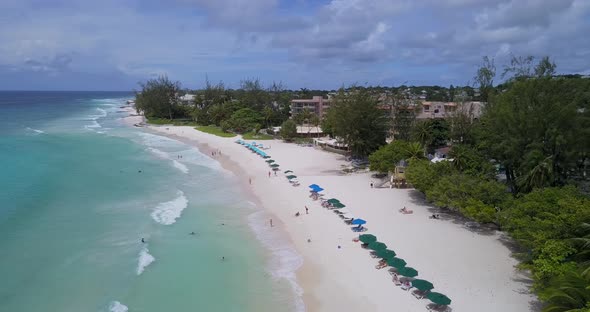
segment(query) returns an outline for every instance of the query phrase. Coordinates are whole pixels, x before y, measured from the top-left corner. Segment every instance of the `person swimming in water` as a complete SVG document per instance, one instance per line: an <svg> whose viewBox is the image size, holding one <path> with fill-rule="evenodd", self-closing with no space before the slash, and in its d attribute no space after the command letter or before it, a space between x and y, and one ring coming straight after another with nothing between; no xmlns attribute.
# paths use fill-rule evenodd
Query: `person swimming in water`
<svg viewBox="0 0 590 312"><path fill-rule="evenodd" d="M194 231L189 234L191 235L195 235L196 233Z"/></svg>
<svg viewBox="0 0 590 312"><path fill-rule="evenodd" d="M143 238L141 238L141 242L144 243L145 243L145 239Z"/></svg>

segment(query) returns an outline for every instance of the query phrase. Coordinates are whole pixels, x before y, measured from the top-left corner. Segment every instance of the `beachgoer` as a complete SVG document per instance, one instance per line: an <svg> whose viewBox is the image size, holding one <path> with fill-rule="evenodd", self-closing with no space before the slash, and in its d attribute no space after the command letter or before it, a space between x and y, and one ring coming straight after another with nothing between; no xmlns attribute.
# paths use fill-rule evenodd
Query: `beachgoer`
<svg viewBox="0 0 590 312"><path fill-rule="evenodd" d="M307 241L309 243L311 243L311 239L308 238Z"/></svg>
<svg viewBox="0 0 590 312"><path fill-rule="evenodd" d="M300 213L298 211L295 215L296 217L300 216Z"/></svg>
<svg viewBox="0 0 590 312"><path fill-rule="evenodd" d="M270 226L273 227L273 222L271 217L270 222Z"/></svg>
<svg viewBox="0 0 590 312"><path fill-rule="evenodd" d="M252 184L252 181L250 177L249 180L249 184Z"/></svg>
<svg viewBox="0 0 590 312"><path fill-rule="evenodd" d="M309 207L305 206L306 214L308 214L309 209L307 208Z"/></svg>
<svg viewBox="0 0 590 312"><path fill-rule="evenodd" d="M274 175L277 176L277 172L275 171L274 170Z"/></svg>
<svg viewBox="0 0 590 312"><path fill-rule="evenodd" d="M142 173L142 171L140 170L138 170L138 173Z"/></svg>
<svg viewBox="0 0 590 312"><path fill-rule="evenodd" d="M269 170L268 175L269 179L271 176L271 172Z"/></svg>
<svg viewBox="0 0 590 312"><path fill-rule="evenodd" d="M141 238L141 242L144 243L145 243L145 242L144 238Z"/></svg>
<svg viewBox="0 0 590 312"><path fill-rule="evenodd" d="M189 234L191 235L195 235L195 232L194 231Z"/></svg>
<svg viewBox="0 0 590 312"><path fill-rule="evenodd" d="M370 185L371 188L375 187L374 186L373 182L371 182Z"/></svg>
<svg viewBox="0 0 590 312"><path fill-rule="evenodd" d="M223 257L222 255L222 261L226 260L225 259L224 255Z"/></svg>

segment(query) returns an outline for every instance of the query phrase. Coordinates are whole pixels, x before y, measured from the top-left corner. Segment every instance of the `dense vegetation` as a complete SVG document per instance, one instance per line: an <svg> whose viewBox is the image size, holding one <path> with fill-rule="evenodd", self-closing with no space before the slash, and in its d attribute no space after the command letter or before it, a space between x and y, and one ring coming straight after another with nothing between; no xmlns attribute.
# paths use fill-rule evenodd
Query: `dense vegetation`
<svg viewBox="0 0 590 312"><path fill-rule="evenodd" d="M508 232L519 244L523 251L519 255L523 267L531 270L535 282L534 288L547 304L544 311L590 311L590 201L588 197L588 179L586 174L590 144L590 80L579 77L554 76L555 65L546 57L534 66L530 58L515 58L504 69L504 74L511 75L505 84L492 88L496 70L492 59L485 58L477 76L483 95L489 101L480 119L476 120L460 114L446 121L425 121L413 123L412 136L406 141L397 140L381 148L369 157L371 169L383 172L392 171L400 160L410 160L405 176L411 184L437 206L452 210L479 222L495 224L499 228ZM416 149L424 151L422 155L431 154L436 147L451 146L449 161L432 163L415 154Z"/></svg>

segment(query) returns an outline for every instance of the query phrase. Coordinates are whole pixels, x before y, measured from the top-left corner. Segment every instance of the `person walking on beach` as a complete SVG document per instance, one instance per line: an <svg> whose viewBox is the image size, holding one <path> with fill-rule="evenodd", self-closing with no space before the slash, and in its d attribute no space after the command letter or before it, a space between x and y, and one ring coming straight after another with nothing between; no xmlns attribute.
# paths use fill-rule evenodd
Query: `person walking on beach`
<svg viewBox="0 0 590 312"><path fill-rule="evenodd" d="M305 206L306 215L307 213L308 215L308 210L309 210L307 206Z"/></svg>
<svg viewBox="0 0 590 312"><path fill-rule="evenodd" d="M270 222L270 227L273 227L273 222L271 217Z"/></svg>
<svg viewBox="0 0 590 312"><path fill-rule="evenodd" d="M375 187L374 186L373 182L371 182L370 185L371 188Z"/></svg>
<svg viewBox="0 0 590 312"><path fill-rule="evenodd" d="M249 183L251 186L252 182L251 178L249 178L249 179Z"/></svg>
<svg viewBox="0 0 590 312"><path fill-rule="evenodd" d="M271 172L269 170L268 175L269 179L271 176Z"/></svg>

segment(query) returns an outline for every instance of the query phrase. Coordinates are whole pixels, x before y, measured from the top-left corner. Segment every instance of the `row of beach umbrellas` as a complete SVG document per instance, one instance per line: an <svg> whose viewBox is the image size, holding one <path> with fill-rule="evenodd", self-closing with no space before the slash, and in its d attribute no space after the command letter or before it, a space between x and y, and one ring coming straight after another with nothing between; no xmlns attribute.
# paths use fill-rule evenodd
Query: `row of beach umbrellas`
<svg viewBox="0 0 590 312"><path fill-rule="evenodd" d="M404 277L413 278L418 276L418 272L415 268L408 267L406 261L397 257L396 253L393 250L387 249L387 245L381 242L378 242L376 236L369 234L359 235L359 241L367 245L367 248L374 251L376 256L385 260L387 264L395 269L396 273ZM435 287L432 283L426 280L420 279L413 279L411 282L412 287L427 293L425 297L437 305L444 306L448 305L452 302L448 297L440 293L430 291Z"/></svg>

